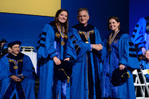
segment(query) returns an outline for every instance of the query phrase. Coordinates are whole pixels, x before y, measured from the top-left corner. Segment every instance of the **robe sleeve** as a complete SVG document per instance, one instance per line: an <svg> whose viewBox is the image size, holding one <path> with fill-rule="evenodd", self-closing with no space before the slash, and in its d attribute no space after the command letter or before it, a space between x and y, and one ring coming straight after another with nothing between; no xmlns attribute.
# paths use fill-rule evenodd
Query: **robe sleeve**
<svg viewBox="0 0 149 99"><path fill-rule="evenodd" d="M72 59L76 60L77 54L74 46L72 41L70 37L70 33L68 31L68 39L66 47L66 51L65 58L74 58Z"/></svg>
<svg viewBox="0 0 149 99"><path fill-rule="evenodd" d="M132 46L130 46L130 38L128 34L123 34L121 38L120 37L119 46L119 60L120 58L119 64L122 64L129 68L133 69L137 69L135 68L139 69L140 67L139 66L139 62L136 56L135 58L132 54L133 53L134 55L135 51L131 50Z"/></svg>
<svg viewBox="0 0 149 99"><path fill-rule="evenodd" d="M70 37L73 43L73 44L78 56L82 56L84 54L88 51L91 51L91 45L92 44L83 42L80 36L81 35L79 35L77 30L72 28L70 32Z"/></svg>
<svg viewBox="0 0 149 99"><path fill-rule="evenodd" d="M94 29L95 31L96 43L97 44L102 44L103 46L102 40L100 35L100 31L96 28Z"/></svg>
<svg viewBox="0 0 149 99"><path fill-rule="evenodd" d="M0 60L0 80L7 78L12 75L14 75L10 72L9 71L9 63L7 58L5 57L7 56L3 56Z"/></svg>
<svg viewBox="0 0 149 99"><path fill-rule="evenodd" d="M140 18L134 29L133 33L132 34L132 42L137 46L138 52L137 54L140 55L142 54L142 47L145 47L145 38L144 38L146 27L146 20L144 18Z"/></svg>
<svg viewBox="0 0 149 99"><path fill-rule="evenodd" d="M22 73L25 78L27 78L34 79L35 75L35 70L31 60L28 56L24 55L23 62L23 66Z"/></svg>
<svg viewBox="0 0 149 99"><path fill-rule="evenodd" d="M40 36L40 38L38 42L37 53L37 57L40 58L49 58L52 59L55 55L56 57L56 49L54 47L55 34L53 29L51 25L47 24L46 24L43 29L43 31Z"/></svg>
<svg viewBox="0 0 149 99"><path fill-rule="evenodd" d="M119 60L120 58L119 64L124 64L122 65L128 66L129 52L129 36L127 34L123 34L120 39L119 44Z"/></svg>
<svg viewBox="0 0 149 99"><path fill-rule="evenodd" d="M95 40L96 38L95 43L96 44L101 44L103 47L103 43L100 35L100 31L95 27L94 31L95 29ZM101 56L103 48L102 50L98 51L100 57L103 57Z"/></svg>

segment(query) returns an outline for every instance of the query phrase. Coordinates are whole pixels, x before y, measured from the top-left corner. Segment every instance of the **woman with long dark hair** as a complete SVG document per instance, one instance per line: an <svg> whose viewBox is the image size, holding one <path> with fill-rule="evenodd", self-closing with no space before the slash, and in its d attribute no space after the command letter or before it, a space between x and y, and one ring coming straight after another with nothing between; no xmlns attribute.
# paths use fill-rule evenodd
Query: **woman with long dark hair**
<svg viewBox="0 0 149 99"><path fill-rule="evenodd" d="M58 10L55 16L55 20L50 23L45 25L43 29L43 31L40 36L40 40L38 42L38 48L37 46L38 54L38 64L40 72L40 77L39 75L40 83L38 97L40 99L58 99L56 98L62 99L66 99L67 95L67 82L65 79L64 81L60 80L59 79L55 74L55 66L57 66L61 64L63 62L60 60L64 60L65 56L65 52L67 40L68 39L67 35L68 29L68 14L67 10L61 9L59 10Z"/></svg>
<svg viewBox="0 0 149 99"><path fill-rule="evenodd" d="M108 19L108 27L111 32L106 40L104 40L104 49L106 49L104 53L102 54L104 55L103 62L103 83L103 97L115 99L135 99L135 93L133 81L133 77L131 71L136 68L138 68L132 65L130 63L135 61L131 60L130 48L129 44L130 42L130 38L128 34L121 31L120 30L120 22L118 17L114 16L113 16Z"/></svg>

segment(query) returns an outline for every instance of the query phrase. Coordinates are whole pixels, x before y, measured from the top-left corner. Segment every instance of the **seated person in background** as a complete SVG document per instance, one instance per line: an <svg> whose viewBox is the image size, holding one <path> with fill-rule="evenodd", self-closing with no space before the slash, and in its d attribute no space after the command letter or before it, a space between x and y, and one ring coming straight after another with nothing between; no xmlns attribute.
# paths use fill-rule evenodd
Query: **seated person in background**
<svg viewBox="0 0 149 99"><path fill-rule="evenodd" d="M25 55L20 52L20 48L21 42L19 41L15 41L10 43L9 42L8 46L11 50L11 52L7 54L0 59L0 74L1 86L0 99L35 99L34 88L35 84L34 75L34 68L32 63L30 59L27 55Z"/></svg>
<svg viewBox="0 0 149 99"><path fill-rule="evenodd" d="M5 39L1 39L3 40L0 40L0 58L5 55L8 51L7 50L7 41Z"/></svg>
<svg viewBox="0 0 149 99"><path fill-rule="evenodd" d="M145 53L144 57L145 57L141 62L140 60L140 65L142 69L148 69L149 69L149 51L148 49ZM147 79L148 83L149 81L149 70L148 70L148 74L145 75Z"/></svg>

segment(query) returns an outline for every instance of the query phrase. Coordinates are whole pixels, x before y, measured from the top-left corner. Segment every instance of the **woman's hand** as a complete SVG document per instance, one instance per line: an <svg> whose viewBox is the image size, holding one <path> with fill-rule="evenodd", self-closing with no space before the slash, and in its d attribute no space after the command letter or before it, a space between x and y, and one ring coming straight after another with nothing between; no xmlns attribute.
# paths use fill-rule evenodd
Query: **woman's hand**
<svg viewBox="0 0 149 99"><path fill-rule="evenodd" d="M121 64L120 63L119 68L120 70L124 70L125 69L125 65Z"/></svg>
<svg viewBox="0 0 149 99"><path fill-rule="evenodd" d="M61 63L60 59L55 56L54 58L53 56L53 60L56 65L60 65Z"/></svg>

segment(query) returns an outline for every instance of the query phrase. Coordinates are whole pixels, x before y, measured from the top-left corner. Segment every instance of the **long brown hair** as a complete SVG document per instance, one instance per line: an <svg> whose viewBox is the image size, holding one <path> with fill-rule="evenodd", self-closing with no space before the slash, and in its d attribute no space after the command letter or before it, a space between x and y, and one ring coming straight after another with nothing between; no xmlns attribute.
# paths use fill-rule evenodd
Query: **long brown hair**
<svg viewBox="0 0 149 99"><path fill-rule="evenodd" d="M65 30L65 33L69 32L68 31L68 16L67 17L67 21L66 22L62 24L58 21L58 17L61 12L63 11L67 12L68 15L68 12L68 11L64 9L59 9L56 13L54 20L55 24L58 23L64 26Z"/></svg>

